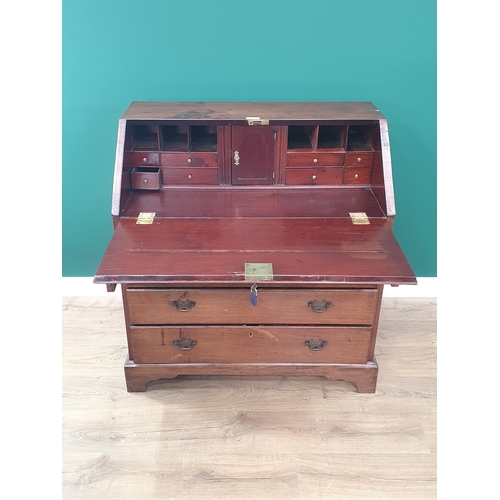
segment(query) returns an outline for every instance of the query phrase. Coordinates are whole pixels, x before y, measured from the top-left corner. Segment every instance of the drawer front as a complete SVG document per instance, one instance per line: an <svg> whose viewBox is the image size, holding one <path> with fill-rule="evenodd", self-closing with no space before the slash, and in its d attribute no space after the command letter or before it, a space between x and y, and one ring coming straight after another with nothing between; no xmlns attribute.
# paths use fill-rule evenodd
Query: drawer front
<svg viewBox="0 0 500 500"><path fill-rule="evenodd" d="M209 167L200 169L194 168L177 168L173 167L171 168L162 168L162 181L164 185L217 185L219 182L219 169Z"/></svg>
<svg viewBox="0 0 500 500"><path fill-rule="evenodd" d="M345 165L348 166L371 167L373 164L373 160L374 154L370 152L347 152L345 155Z"/></svg>
<svg viewBox="0 0 500 500"><path fill-rule="evenodd" d="M285 169L285 185L341 185L343 181L343 168L339 167L326 167L324 168L289 168Z"/></svg>
<svg viewBox="0 0 500 500"><path fill-rule="evenodd" d="M129 152L130 164L132 166L138 166L145 165L160 166L160 154L157 152Z"/></svg>
<svg viewBox="0 0 500 500"><path fill-rule="evenodd" d="M218 167L218 157L217 153L161 153L161 166L184 167Z"/></svg>
<svg viewBox="0 0 500 500"><path fill-rule="evenodd" d="M199 327L156 326L152 327L131 327L131 350L134 362L139 364L176 363L338 363L367 363L369 354L371 330L367 327L273 327L253 326L249 327L213 326Z"/></svg>
<svg viewBox="0 0 500 500"><path fill-rule="evenodd" d="M286 166L295 166L299 167L310 166L342 166L344 163L344 152L339 152L337 153L287 153L286 158Z"/></svg>
<svg viewBox="0 0 500 500"><path fill-rule="evenodd" d="M133 189L152 190L158 190L160 187L160 171L159 167L135 167L131 173L131 185Z"/></svg>
<svg viewBox="0 0 500 500"><path fill-rule="evenodd" d="M374 289L322 290L287 289L283 290L258 288L257 306L250 304L250 288L246 289L127 289L126 298L130 325L167 324L259 324L298 325L302 324L311 325L372 325L375 313L378 291Z"/></svg>
<svg viewBox="0 0 500 500"><path fill-rule="evenodd" d="M352 168L346 168L344 172L344 185L350 185L369 184L371 175L371 168L367 167L361 168L354 167Z"/></svg>

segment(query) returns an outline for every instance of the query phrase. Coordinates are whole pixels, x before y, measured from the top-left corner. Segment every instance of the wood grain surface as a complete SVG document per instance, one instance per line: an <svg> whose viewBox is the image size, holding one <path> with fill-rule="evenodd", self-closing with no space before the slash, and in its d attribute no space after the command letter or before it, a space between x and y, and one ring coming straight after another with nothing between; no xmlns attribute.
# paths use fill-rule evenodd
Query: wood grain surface
<svg viewBox="0 0 500 500"><path fill-rule="evenodd" d="M95 276L95 283L139 282L143 283L154 282L196 281L245 282L245 263L273 263L274 282L298 282L365 283L416 284L415 276L394 235L389 220L373 219L369 225L353 225L350 217L345 219L235 219L155 219L152 224L137 224L135 219L124 218L119 221Z"/></svg>
<svg viewBox="0 0 500 500"><path fill-rule="evenodd" d="M134 101L123 115L121 119L134 120L185 120L207 122L214 120L220 121L229 120L247 124L247 117L257 117L268 120L273 123L282 121L286 122L316 120L375 120L384 118L380 111L370 102L315 102L285 103L234 102L230 103L224 102L146 102Z"/></svg>
<svg viewBox="0 0 500 500"><path fill-rule="evenodd" d="M127 352L121 298L115 294L108 297L75 297L63 299L63 452L62 479L64 499L134 500L165 499L398 499L436 499L436 301L428 299L383 299L376 353L380 367L376 394L358 394L349 383L331 381L318 377L263 377L191 376L155 383L146 393L126 393L123 365Z"/></svg>

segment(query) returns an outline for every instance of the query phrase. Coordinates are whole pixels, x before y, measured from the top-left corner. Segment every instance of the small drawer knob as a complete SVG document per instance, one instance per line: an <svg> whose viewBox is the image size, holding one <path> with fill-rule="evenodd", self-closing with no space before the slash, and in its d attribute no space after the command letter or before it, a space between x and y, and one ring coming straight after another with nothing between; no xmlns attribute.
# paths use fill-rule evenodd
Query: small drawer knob
<svg viewBox="0 0 500 500"><path fill-rule="evenodd" d="M359 177L358 173L357 175L356 173L354 176L355 179L358 179Z"/></svg>
<svg viewBox="0 0 500 500"><path fill-rule="evenodd" d="M144 157L142 160L143 163L147 163L148 160L147 157Z"/></svg>
<svg viewBox="0 0 500 500"><path fill-rule="evenodd" d="M362 159L363 158L358 157L357 160L358 163L361 163Z"/></svg>
<svg viewBox="0 0 500 500"><path fill-rule="evenodd" d="M148 179L144 178L146 179L143 179L143 183L146 184L148 183Z"/></svg>
<svg viewBox="0 0 500 500"><path fill-rule="evenodd" d="M316 180L317 178L317 176L316 175L312 175L312 180Z"/></svg>
<svg viewBox="0 0 500 500"><path fill-rule="evenodd" d="M188 158L187 161L188 164L191 164L192 163L192 159L190 158Z"/></svg>
<svg viewBox="0 0 500 500"><path fill-rule="evenodd" d="M314 162L316 164L318 161L317 157L316 159L315 157L313 160L313 164Z"/></svg>
<svg viewBox="0 0 500 500"><path fill-rule="evenodd" d="M188 176L188 179L192 179L192 175L190 173Z"/></svg>

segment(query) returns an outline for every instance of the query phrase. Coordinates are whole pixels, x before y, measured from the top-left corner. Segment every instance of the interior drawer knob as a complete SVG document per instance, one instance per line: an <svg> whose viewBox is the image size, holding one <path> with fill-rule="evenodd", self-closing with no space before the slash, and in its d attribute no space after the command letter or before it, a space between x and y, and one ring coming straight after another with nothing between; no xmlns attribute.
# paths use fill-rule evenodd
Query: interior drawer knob
<svg viewBox="0 0 500 500"><path fill-rule="evenodd" d="M173 344L179 347L180 350L185 350L183 351L191 350L193 346L197 345L197 341L189 338L179 338L181 339L177 339L173 340Z"/></svg>
<svg viewBox="0 0 500 500"><path fill-rule="evenodd" d="M188 158L187 161L188 164L191 164L192 163L192 159L190 158Z"/></svg>
<svg viewBox="0 0 500 500"><path fill-rule="evenodd" d="M312 175L312 180L316 180L317 178L317 176L316 175Z"/></svg>
<svg viewBox="0 0 500 500"><path fill-rule="evenodd" d="M175 300L171 302L172 306L176 308L179 312L187 312L189 311L195 306L196 302L188 299L178 299L180 300Z"/></svg>
<svg viewBox="0 0 500 500"><path fill-rule="evenodd" d="M314 164L318 163L318 159L316 158L314 158L313 161L313 163L316 163Z"/></svg>
<svg viewBox="0 0 500 500"><path fill-rule="evenodd" d="M360 157L358 157L357 160L358 163L361 163L362 162L362 158Z"/></svg>
<svg viewBox="0 0 500 500"><path fill-rule="evenodd" d="M327 341L321 339L315 340L316 339L312 339L304 341L304 345L308 347L309 349L313 351L317 351L322 350L323 347L327 345Z"/></svg>
<svg viewBox="0 0 500 500"><path fill-rule="evenodd" d="M309 301L307 305L316 313L323 313L333 304L329 301L325 300L311 300L313 301Z"/></svg>

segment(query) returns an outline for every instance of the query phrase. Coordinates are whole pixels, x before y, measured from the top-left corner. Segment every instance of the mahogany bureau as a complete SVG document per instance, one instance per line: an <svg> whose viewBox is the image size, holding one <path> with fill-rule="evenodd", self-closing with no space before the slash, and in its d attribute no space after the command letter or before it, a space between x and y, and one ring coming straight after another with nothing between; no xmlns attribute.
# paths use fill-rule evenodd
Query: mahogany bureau
<svg viewBox="0 0 500 500"><path fill-rule="evenodd" d="M314 375L353 382L359 392L375 392L378 368L374 352L384 285L416 284L416 278L392 232L395 210L388 129L386 118L370 103L205 103L133 102L119 121L112 203L114 233L93 281L107 285L109 292L121 284L128 346L125 374L128 391L145 391L148 382L183 375Z"/></svg>

